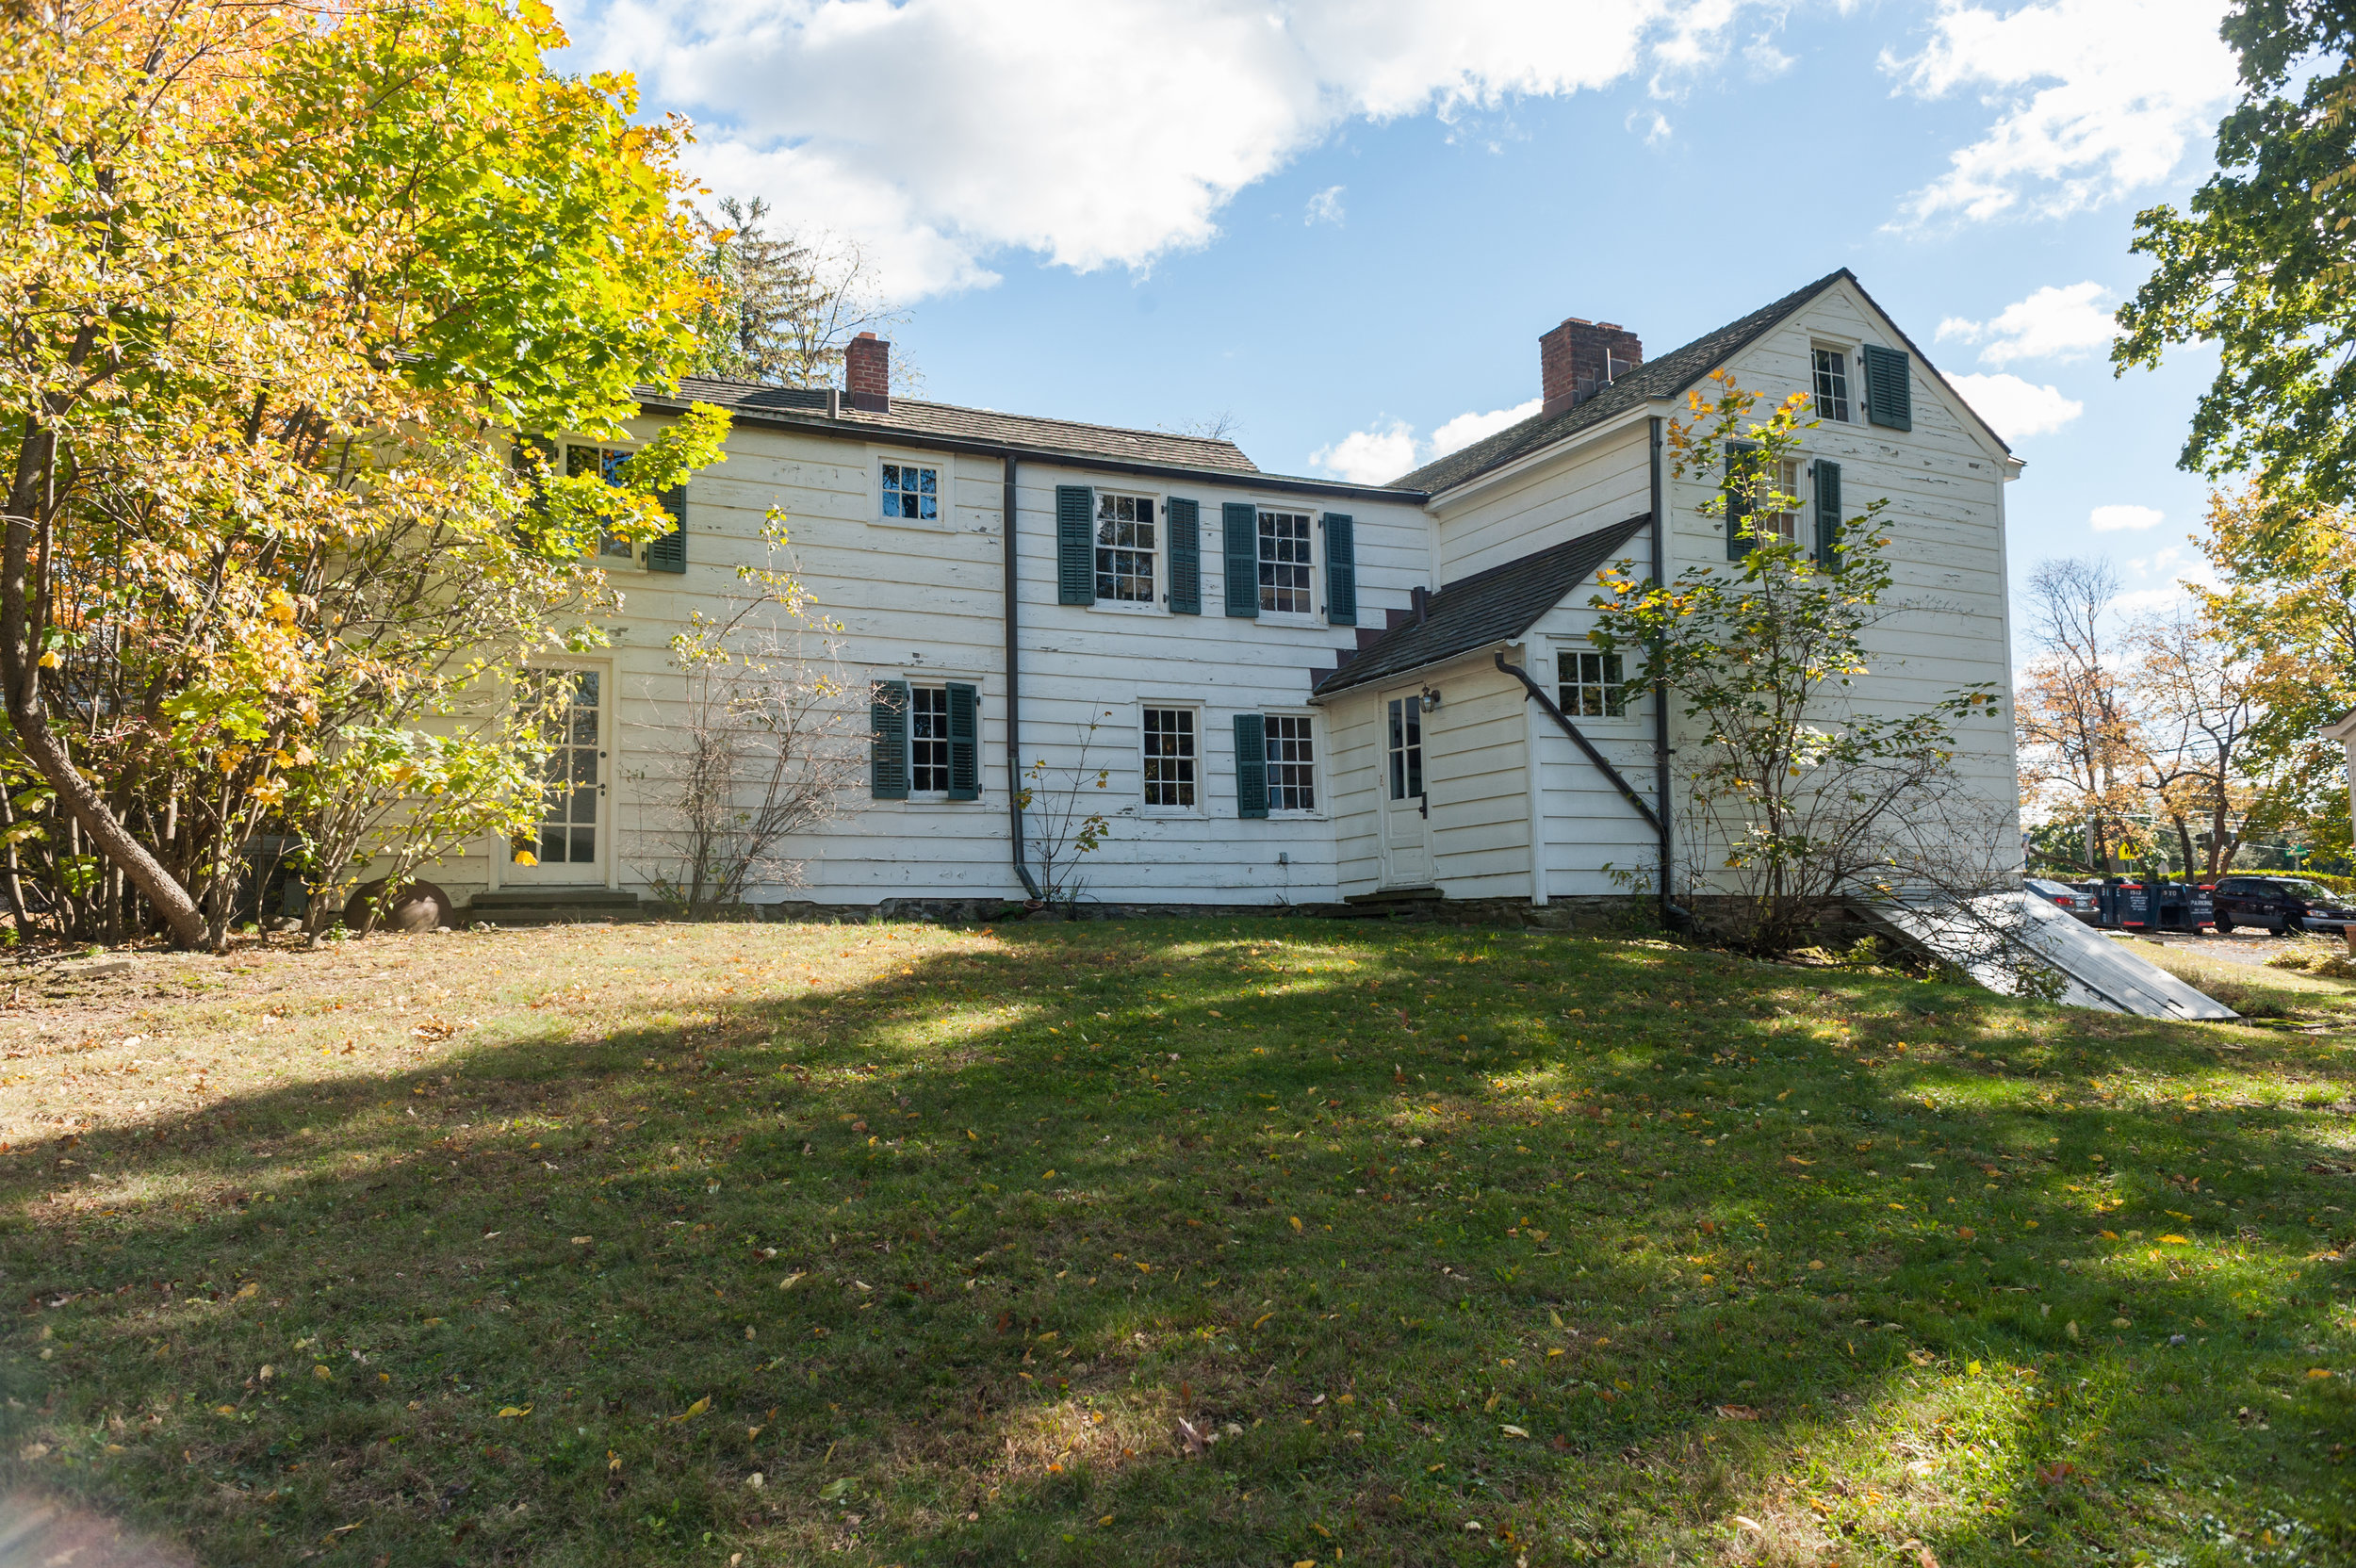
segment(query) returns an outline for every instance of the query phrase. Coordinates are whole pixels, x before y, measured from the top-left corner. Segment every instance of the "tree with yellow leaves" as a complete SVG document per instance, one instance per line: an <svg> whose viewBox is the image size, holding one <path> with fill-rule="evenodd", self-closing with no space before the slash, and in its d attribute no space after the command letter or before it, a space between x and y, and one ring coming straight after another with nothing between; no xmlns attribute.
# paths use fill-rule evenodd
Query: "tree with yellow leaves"
<svg viewBox="0 0 2356 1568"><path fill-rule="evenodd" d="M590 563L598 533L646 538L667 527L655 495L717 454L717 416L691 423L643 451L621 483L515 472L509 448L518 429L616 433L638 383L671 384L695 353L689 322L702 302L678 124L636 125L626 78L558 76L541 57L564 39L544 5L462 0L259 8L208 0L4 0L0 13L0 125L9 178L0 200L1 682L17 771L9 844L40 839L61 868L54 892L104 903L121 922L135 893L183 945L218 944L232 905L243 839L273 813L292 824L355 786L432 795L433 751L509 744L512 727L451 727L458 692L493 686L532 651L578 636L607 590ZM520 799L489 753L447 775ZM318 842L313 870L332 884L365 844Z"/></svg>

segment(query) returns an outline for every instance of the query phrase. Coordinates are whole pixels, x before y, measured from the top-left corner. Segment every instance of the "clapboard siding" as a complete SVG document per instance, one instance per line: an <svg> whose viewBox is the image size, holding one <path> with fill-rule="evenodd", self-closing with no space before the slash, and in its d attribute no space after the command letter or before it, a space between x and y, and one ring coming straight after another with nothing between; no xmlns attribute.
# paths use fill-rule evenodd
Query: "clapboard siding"
<svg viewBox="0 0 2356 1568"><path fill-rule="evenodd" d="M1359 627L1380 630L1418 587L1441 587L1650 509L1649 433L1644 408L1435 499L1255 491L1250 472L1172 480L1092 471L1084 461L1021 461L1016 497L1023 725L1021 763L1104 773L1105 789L1083 791L1113 828L1083 874L1103 900L1247 903L1334 899L1383 886L1383 694L1432 685L1443 702L1424 718L1433 879L1449 897L1595 896L1627 891L1612 872L1651 873L1655 833L1485 649L1312 705L1313 679L1356 647L1355 629L1325 624L1324 542L1316 540L1314 616L1226 617L1220 507L1235 500L1353 517ZM784 513L792 563L843 638L842 662L855 692L870 678L971 682L980 691L978 801L843 799L842 817L784 852L803 863L802 888L757 888L753 895L858 904L892 896L1021 894L1010 854L1005 640L1003 468L998 458L873 443L862 431L746 423L729 435L727 459L690 482L686 573L615 572L623 604L605 625L615 726L611 768L614 885L643 887L663 759L681 743L680 678L667 663L668 638L695 612L720 612L744 567L761 564L763 515ZM2002 488L2016 466L1941 381L1914 362L1912 433L1853 423L1808 430L1805 455L1840 462L1847 511L1885 497L1896 579L1890 614L1868 638L1872 670L1848 697L1856 711L1905 711L1982 680L2010 697ZM1199 504L1202 613L1057 602L1056 489L1072 483ZM1905 345L1858 291L1842 280L1733 358L1735 380L1772 400L1810 385L1813 343ZM1317 752L1317 811L1246 820L1235 801L1235 714L1309 713ZM1198 711L1198 810L1148 816L1142 807L1141 708L1167 703ZM2010 713L1964 732L1957 766L1964 789L2017 843ZM1726 565L1723 526L1697 511L1715 493L1715 470L1667 482L1663 538L1672 571ZM1584 646L1597 587L1591 578L1507 650L1551 694L1559 653ZM1648 801L1656 788L1649 694L1635 694L1627 717L1579 721L1593 742ZM885 459L931 463L944 475L942 517L924 527L880 520L876 465ZM499 883L505 847L486 844L436 869L454 892ZM1652 546L1641 533L1624 554L1641 574ZM1681 862L1712 864L1708 844L1681 848ZM1692 725L1671 713L1672 745L1690 743ZM1665 418L1683 416L1681 400L1653 404ZM1167 590L1167 510L1158 586Z"/></svg>

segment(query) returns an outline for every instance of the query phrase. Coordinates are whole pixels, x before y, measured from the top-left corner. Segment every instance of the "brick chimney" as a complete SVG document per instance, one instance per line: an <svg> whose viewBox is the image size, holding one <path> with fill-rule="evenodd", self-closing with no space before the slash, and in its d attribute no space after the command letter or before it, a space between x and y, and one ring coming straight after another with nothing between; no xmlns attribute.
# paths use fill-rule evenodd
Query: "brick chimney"
<svg viewBox="0 0 2356 1568"><path fill-rule="evenodd" d="M860 332L845 348L845 382L852 408L874 413L889 413L889 341L878 338L874 332Z"/></svg>
<svg viewBox="0 0 2356 1568"><path fill-rule="evenodd" d="M1540 337L1544 404L1541 415L1553 415L1588 400L1621 375L1644 362L1640 338L1617 324L1571 318Z"/></svg>

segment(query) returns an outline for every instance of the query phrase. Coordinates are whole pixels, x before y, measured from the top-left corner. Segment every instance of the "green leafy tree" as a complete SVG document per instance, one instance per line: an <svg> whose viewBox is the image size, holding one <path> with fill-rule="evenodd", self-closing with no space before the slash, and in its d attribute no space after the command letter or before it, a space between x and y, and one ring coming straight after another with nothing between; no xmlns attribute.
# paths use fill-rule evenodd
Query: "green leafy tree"
<svg viewBox="0 0 2356 1568"><path fill-rule="evenodd" d="M1687 417L1670 423L1669 447L1677 477L1721 480L1700 510L1742 536L1741 561L1689 568L1667 585L1607 567L1592 643L1627 660L1635 682L1663 682L1690 728L1678 745L1690 860L1688 889L1708 898L1724 936L1743 949L1772 954L1809 942L1826 899L1925 880L1974 892L1986 886L1986 824L1967 820L1971 794L1951 776L1956 722L1999 711L1993 692L1983 683L1907 712L1878 712L1851 701L1854 683L1869 673L1867 632L1888 616L1891 577L1877 499L1841 525L1830 560L1779 531L1775 518L1800 512L1800 499L1780 488L1782 473L1798 459L1808 399L1800 393L1761 413L1762 399L1719 371L1710 400L1691 393Z"/></svg>
<svg viewBox="0 0 2356 1568"><path fill-rule="evenodd" d="M2117 369L2157 367L2168 349L2195 341L2216 345L2219 370L2198 406L2180 463L2210 477L2262 474L2269 502L2279 508L2331 509L2356 501L2356 6L2326 0L2239 0L2221 29L2239 56L2243 100L2218 125L2216 172L2192 197L2185 211L2165 204L2137 215L2133 251L2153 259L2153 272L2119 314L2121 334L2112 351Z"/></svg>

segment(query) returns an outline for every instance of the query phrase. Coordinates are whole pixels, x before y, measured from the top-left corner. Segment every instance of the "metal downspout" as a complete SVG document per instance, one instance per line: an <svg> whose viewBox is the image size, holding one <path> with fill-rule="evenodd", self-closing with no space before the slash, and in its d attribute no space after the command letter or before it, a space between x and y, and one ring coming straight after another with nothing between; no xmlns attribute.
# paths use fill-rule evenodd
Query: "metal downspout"
<svg viewBox="0 0 2356 1568"><path fill-rule="evenodd" d="M1659 839L1657 884L1660 923L1664 931L1691 926L1692 915L1672 902L1670 890L1672 868L1672 794L1667 684L1658 670L1658 648L1655 645L1656 674L1653 683L1657 808L1652 813ZM1667 580L1667 514L1663 467L1665 426L1662 416L1655 416L1648 418L1649 449L1650 568L1656 590L1665 588Z"/></svg>
<svg viewBox="0 0 2356 1568"><path fill-rule="evenodd" d="M1020 701L1017 458L1011 449L1001 451L1004 472L1002 524L1004 557L1003 604L1006 643L1006 752L1009 794L1011 862L1029 896L1036 901L1043 896L1026 864L1022 804Z"/></svg>

